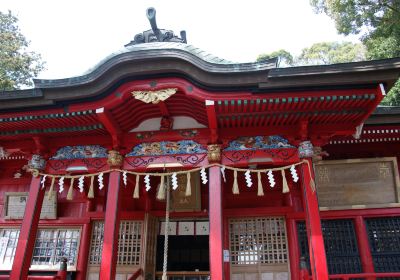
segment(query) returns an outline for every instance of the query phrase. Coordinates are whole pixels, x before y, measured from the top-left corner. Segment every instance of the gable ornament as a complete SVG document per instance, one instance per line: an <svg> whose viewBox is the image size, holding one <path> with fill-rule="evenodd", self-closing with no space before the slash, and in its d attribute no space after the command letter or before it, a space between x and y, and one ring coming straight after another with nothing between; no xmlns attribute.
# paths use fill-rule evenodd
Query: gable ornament
<svg viewBox="0 0 400 280"><path fill-rule="evenodd" d="M177 92L177 88L166 88L168 89L164 89L153 91L132 91L132 96L136 99L146 103L158 104L160 101L164 101Z"/></svg>

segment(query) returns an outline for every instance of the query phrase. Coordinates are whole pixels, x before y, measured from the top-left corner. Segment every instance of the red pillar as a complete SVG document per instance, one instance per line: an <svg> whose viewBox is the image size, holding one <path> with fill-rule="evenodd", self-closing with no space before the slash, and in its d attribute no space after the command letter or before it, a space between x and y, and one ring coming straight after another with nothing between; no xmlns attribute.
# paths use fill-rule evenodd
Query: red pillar
<svg viewBox="0 0 400 280"><path fill-rule="evenodd" d="M31 261L37 233L39 220L43 202L45 191L41 189L41 177L32 177L32 178L29 190L29 194L22 223L14 260L10 277L11 280L23 279L27 279L29 269Z"/></svg>
<svg viewBox="0 0 400 280"><path fill-rule="evenodd" d="M76 279L79 280L86 280L87 268L89 255L90 245L92 227L90 222L83 225L82 230L80 245L77 264L77 274Z"/></svg>
<svg viewBox="0 0 400 280"><path fill-rule="evenodd" d="M100 280L115 280L116 271L117 255L118 245L119 223L120 219L119 206L119 195L120 173L117 171L110 172L108 188L107 192L106 207L104 230L104 236L100 269Z"/></svg>
<svg viewBox="0 0 400 280"><path fill-rule="evenodd" d="M298 245L297 229L296 222L294 219L290 218L286 220L288 243L289 254L290 264L291 280L299 280L300 273L300 266L299 268L300 261Z"/></svg>
<svg viewBox="0 0 400 280"><path fill-rule="evenodd" d="M222 232L223 228L222 211L222 191L220 173L220 169L217 165L209 168L209 220L210 224L209 241L210 267L210 273L211 279L217 279L221 280L224 279L223 270L223 239Z"/></svg>
<svg viewBox="0 0 400 280"><path fill-rule="evenodd" d="M308 238L311 270L314 280L328 280L328 273L326 257L320 219L318 200L316 191L313 191L310 185L310 179L315 176L310 172L312 167L312 161L308 158L309 166L306 164L302 164L302 169L303 179L302 186L304 210L305 210L307 234Z"/></svg>
<svg viewBox="0 0 400 280"><path fill-rule="evenodd" d="M372 256L368 239L368 237L364 220L361 216L359 216L355 218L355 230L356 232L359 251L362 268L364 273L374 273L374 266Z"/></svg>

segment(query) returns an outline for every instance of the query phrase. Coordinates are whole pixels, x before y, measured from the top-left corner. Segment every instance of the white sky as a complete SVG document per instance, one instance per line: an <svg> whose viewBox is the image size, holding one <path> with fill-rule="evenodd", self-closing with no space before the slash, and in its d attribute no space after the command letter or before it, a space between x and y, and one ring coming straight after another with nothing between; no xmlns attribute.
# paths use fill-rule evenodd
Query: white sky
<svg viewBox="0 0 400 280"><path fill-rule="evenodd" d="M301 49L322 41L340 41L347 40L356 41L356 38L345 37L337 34L333 21L325 15L315 14L309 4L309 0L243 0L239 1L229 0L199 0L195 1L161 0L130 0L95 1L85 0L0 0L0 11L11 10L19 19L19 25L23 33L31 42L31 48L40 53L47 64L47 70L41 74L39 78L64 78L81 74L107 56L132 40L135 34L151 28L145 14L146 7L155 7L157 11L157 23L159 28L172 29L177 36L181 30L186 30L188 43L220 57L237 62L250 62L255 60L258 54L277 50L282 48L299 55Z"/></svg>

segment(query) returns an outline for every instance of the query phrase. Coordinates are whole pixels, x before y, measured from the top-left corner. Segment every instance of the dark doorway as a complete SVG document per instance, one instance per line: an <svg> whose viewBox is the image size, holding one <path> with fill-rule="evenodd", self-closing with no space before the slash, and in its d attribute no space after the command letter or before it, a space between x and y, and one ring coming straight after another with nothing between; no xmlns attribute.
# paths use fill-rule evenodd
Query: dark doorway
<svg viewBox="0 0 400 280"><path fill-rule="evenodd" d="M209 235L200 235L198 236L169 236L168 257L168 262L167 271L209 271ZM163 271L164 245L164 236L158 236L157 242L156 265L156 271Z"/></svg>

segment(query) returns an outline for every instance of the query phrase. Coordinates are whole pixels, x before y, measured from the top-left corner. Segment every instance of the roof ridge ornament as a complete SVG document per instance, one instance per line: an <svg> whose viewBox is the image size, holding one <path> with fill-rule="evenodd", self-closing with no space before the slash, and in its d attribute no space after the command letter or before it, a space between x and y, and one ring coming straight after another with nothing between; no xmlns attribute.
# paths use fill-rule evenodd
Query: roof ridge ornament
<svg viewBox="0 0 400 280"><path fill-rule="evenodd" d="M146 15L150 23L152 29L136 34L133 40L124 46L127 47L133 45L145 43L160 42L170 42L187 43L186 35L186 31L182 30L180 33L181 38L175 35L172 30L158 29L156 21L156 9L150 6L146 11Z"/></svg>

